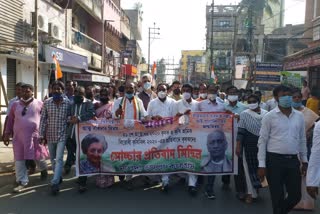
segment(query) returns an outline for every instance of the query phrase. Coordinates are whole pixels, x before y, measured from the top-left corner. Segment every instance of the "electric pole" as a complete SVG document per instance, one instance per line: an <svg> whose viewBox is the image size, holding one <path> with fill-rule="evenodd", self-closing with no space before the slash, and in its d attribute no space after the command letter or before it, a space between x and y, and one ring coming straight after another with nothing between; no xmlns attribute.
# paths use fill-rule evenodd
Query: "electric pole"
<svg viewBox="0 0 320 214"><path fill-rule="evenodd" d="M153 37L151 38L151 36L160 35L160 28L156 28L156 23L154 23L154 27L149 27L148 32L148 73L152 73L150 71L150 45L151 39L159 39L160 38Z"/></svg>
<svg viewBox="0 0 320 214"><path fill-rule="evenodd" d="M35 0L35 17L34 36L34 98L37 98L38 88L38 0Z"/></svg>
<svg viewBox="0 0 320 214"><path fill-rule="evenodd" d="M211 9L211 30L210 47L210 61L209 72L210 78L211 80L211 75L214 64L213 47L214 46L213 43L214 29L213 31L214 25L214 0L212 0Z"/></svg>
<svg viewBox="0 0 320 214"><path fill-rule="evenodd" d="M102 30L102 41L101 52L102 50L101 64L102 74L106 74L105 67L105 35L106 37L105 32L105 27L106 21L104 19L104 1L106 0L102 0L101 11Z"/></svg>
<svg viewBox="0 0 320 214"><path fill-rule="evenodd" d="M248 10L248 30L247 34L248 46L248 51L247 49L249 60L249 74L250 78L247 87L252 87L252 82L253 78L255 78L253 74L253 65L252 58L254 50L253 49L253 35L254 37L253 30L254 29L253 22L253 2L250 2L250 4Z"/></svg>

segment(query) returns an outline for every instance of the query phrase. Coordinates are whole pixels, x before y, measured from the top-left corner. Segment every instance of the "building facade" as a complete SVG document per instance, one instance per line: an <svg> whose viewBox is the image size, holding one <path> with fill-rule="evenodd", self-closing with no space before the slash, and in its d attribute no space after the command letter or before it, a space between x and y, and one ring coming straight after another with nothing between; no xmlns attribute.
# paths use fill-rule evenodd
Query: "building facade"
<svg viewBox="0 0 320 214"><path fill-rule="evenodd" d="M182 50L181 52L180 69L180 73L182 77L183 81L192 83L193 84L199 84L204 81L208 81L208 79L206 69L206 63L205 65L206 59L206 51L204 50Z"/></svg>
<svg viewBox="0 0 320 214"><path fill-rule="evenodd" d="M308 47L298 52L288 56L285 58L284 69L294 71L307 71L308 74L307 79L309 83L309 88L315 88L319 89L320 79L320 0L306 0L306 9L304 37L307 41L312 40L309 42L307 42Z"/></svg>

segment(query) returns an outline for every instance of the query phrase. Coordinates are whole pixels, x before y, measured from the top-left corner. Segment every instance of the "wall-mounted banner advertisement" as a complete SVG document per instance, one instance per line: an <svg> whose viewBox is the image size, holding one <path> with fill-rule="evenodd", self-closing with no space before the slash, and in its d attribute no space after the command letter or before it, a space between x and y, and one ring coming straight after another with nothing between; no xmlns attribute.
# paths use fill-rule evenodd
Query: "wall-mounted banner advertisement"
<svg viewBox="0 0 320 214"><path fill-rule="evenodd" d="M190 114L189 116L185 115L179 118L162 118L161 120L144 122L133 120L94 120L84 123L80 123L77 128L77 175L110 174L116 175L133 174L166 174L182 172L190 174L208 175L225 174L237 174L237 159L234 151L235 143L235 125L233 115L225 113L210 113L200 112Z"/></svg>

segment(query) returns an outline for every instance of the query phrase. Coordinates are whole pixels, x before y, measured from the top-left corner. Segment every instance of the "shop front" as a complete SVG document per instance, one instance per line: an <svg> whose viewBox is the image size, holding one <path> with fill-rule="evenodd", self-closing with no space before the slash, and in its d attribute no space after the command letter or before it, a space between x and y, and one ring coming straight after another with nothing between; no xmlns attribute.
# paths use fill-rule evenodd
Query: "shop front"
<svg viewBox="0 0 320 214"><path fill-rule="evenodd" d="M312 47L303 50L287 57L286 57L284 65L284 70L287 71L307 71L307 77L308 83L310 88L319 88L320 82L320 47Z"/></svg>
<svg viewBox="0 0 320 214"><path fill-rule="evenodd" d="M124 78L126 80L135 81L137 77L138 73L138 69L134 65L128 64L123 64L122 67L122 78Z"/></svg>
<svg viewBox="0 0 320 214"><path fill-rule="evenodd" d="M81 74L83 70L87 70L88 68L88 61L87 56L80 55L76 53L70 51L66 49L59 48L50 46L46 45L48 46L45 46L45 61L48 63L52 64L53 62L53 56L55 56L59 63L61 67L61 69L63 73L63 81L70 80L72 80L72 75L75 74Z"/></svg>
<svg viewBox="0 0 320 214"><path fill-rule="evenodd" d="M103 74L102 74L99 72L88 70L82 70L82 73L76 73L72 74L72 80L76 81L79 83L77 84L85 87L88 86L95 84L97 84L101 86L105 86L110 83L110 77L108 77Z"/></svg>

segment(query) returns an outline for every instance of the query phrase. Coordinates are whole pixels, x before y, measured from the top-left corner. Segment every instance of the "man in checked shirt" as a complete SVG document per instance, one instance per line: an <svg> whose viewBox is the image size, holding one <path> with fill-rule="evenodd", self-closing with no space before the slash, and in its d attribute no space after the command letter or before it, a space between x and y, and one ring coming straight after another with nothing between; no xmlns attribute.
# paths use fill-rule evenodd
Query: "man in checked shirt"
<svg viewBox="0 0 320 214"><path fill-rule="evenodd" d="M44 102L42 111L41 115L40 126L40 132L41 142L48 145L52 167L54 172L54 176L51 182L51 194L56 195L59 191L59 185L62 181L63 158L66 141L67 122L67 118L71 115L70 110L70 102L63 94L65 88L63 83L59 81L55 81L52 85L52 97L48 99Z"/></svg>

